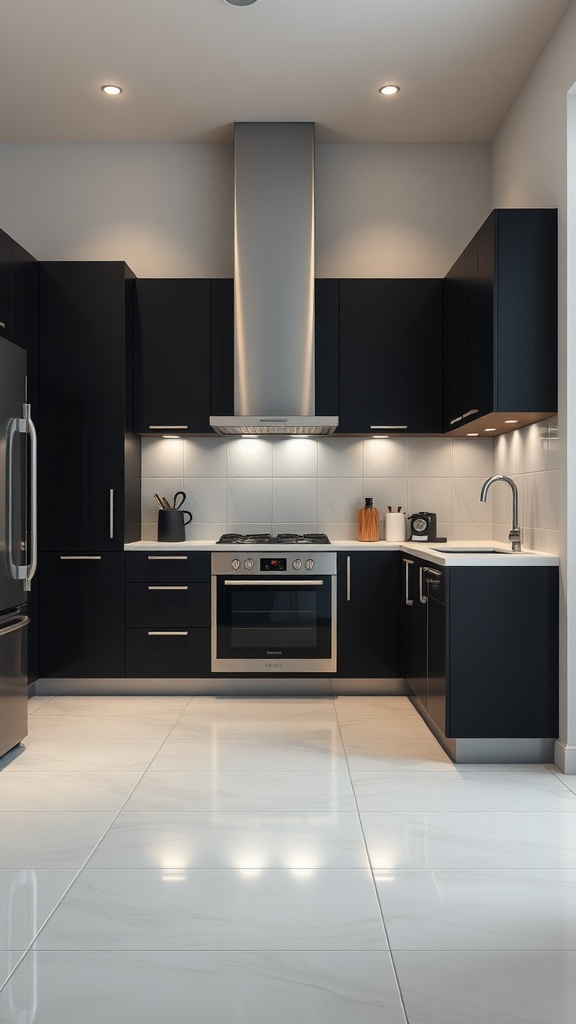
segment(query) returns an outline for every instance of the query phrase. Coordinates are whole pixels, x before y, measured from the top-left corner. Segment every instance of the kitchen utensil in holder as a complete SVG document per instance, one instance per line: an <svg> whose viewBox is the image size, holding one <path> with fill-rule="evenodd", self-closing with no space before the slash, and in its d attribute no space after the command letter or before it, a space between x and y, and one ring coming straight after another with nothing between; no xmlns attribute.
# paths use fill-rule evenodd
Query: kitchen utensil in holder
<svg viewBox="0 0 576 1024"><path fill-rule="evenodd" d="M180 542L186 540L185 526L193 520L192 513L178 509L170 510L158 510L158 533L157 538L159 542ZM187 515L188 519L184 518Z"/></svg>

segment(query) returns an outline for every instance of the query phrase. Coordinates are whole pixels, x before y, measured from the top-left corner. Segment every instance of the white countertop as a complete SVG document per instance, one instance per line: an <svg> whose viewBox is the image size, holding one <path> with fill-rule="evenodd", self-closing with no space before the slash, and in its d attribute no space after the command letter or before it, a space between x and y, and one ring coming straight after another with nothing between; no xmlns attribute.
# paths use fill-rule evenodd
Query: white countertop
<svg viewBox="0 0 576 1024"><path fill-rule="evenodd" d="M309 551L329 550L342 551L400 551L442 566L510 566L559 565L559 556L527 549L519 552L511 552L509 544L484 540L477 542L472 541L440 543L429 543L415 542L393 543L384 541L364 542L356 540L337 540L328 545L301 544L285 546L288 550ZM237 544L219 544L214 541L189 540L181 542L136 541L125 545L125 551L137 553L168 551L233 551L237 553L242 548L252 551L270 551L270 544L242 546ZM478 553L477 549L491 552L486 554Z"/></svg>

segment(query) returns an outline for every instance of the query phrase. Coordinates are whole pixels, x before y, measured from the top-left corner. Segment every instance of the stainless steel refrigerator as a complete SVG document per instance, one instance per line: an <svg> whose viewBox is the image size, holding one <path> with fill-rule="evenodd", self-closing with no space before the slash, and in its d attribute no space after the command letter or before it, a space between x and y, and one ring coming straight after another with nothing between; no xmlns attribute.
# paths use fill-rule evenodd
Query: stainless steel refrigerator
<svg viewBox="0 0 576 1024"><path fill-rule="evenodd" d="M26 354L24 350L0 337L0 757L19 743L27 734L27 627L29 620L27 613L27 596L36 567L36 437L27 402L26 381Z"/></svg>

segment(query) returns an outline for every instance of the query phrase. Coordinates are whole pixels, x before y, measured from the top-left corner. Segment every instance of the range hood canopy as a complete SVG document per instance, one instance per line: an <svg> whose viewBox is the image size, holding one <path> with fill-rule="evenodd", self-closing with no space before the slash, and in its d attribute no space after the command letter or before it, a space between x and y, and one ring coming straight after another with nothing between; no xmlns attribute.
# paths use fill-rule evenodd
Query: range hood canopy
<svg viewBox="0 0 576 1024"><path fill-rule="evenodd" d="M315 416L314 343L314 123L254 123L235 124L234 161L234 249L235 255L234 416L210 416L210 424L218 434L331 434L338 424L338 417Z"/></svg>

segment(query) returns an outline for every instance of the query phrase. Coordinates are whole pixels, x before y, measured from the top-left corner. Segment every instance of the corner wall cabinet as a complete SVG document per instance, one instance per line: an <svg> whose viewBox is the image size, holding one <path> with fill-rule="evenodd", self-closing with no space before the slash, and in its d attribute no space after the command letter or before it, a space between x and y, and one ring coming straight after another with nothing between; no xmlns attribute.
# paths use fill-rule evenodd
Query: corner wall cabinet
<svg viewBox="0 0 576 1024"><path fill-rule="evenodd" d="M492 212L446 276L444 287L445 325L444 354L444 431L457 436L494 427L497 433L549 417L557 411L557 211L552 209L497 209Z"/></svg>

